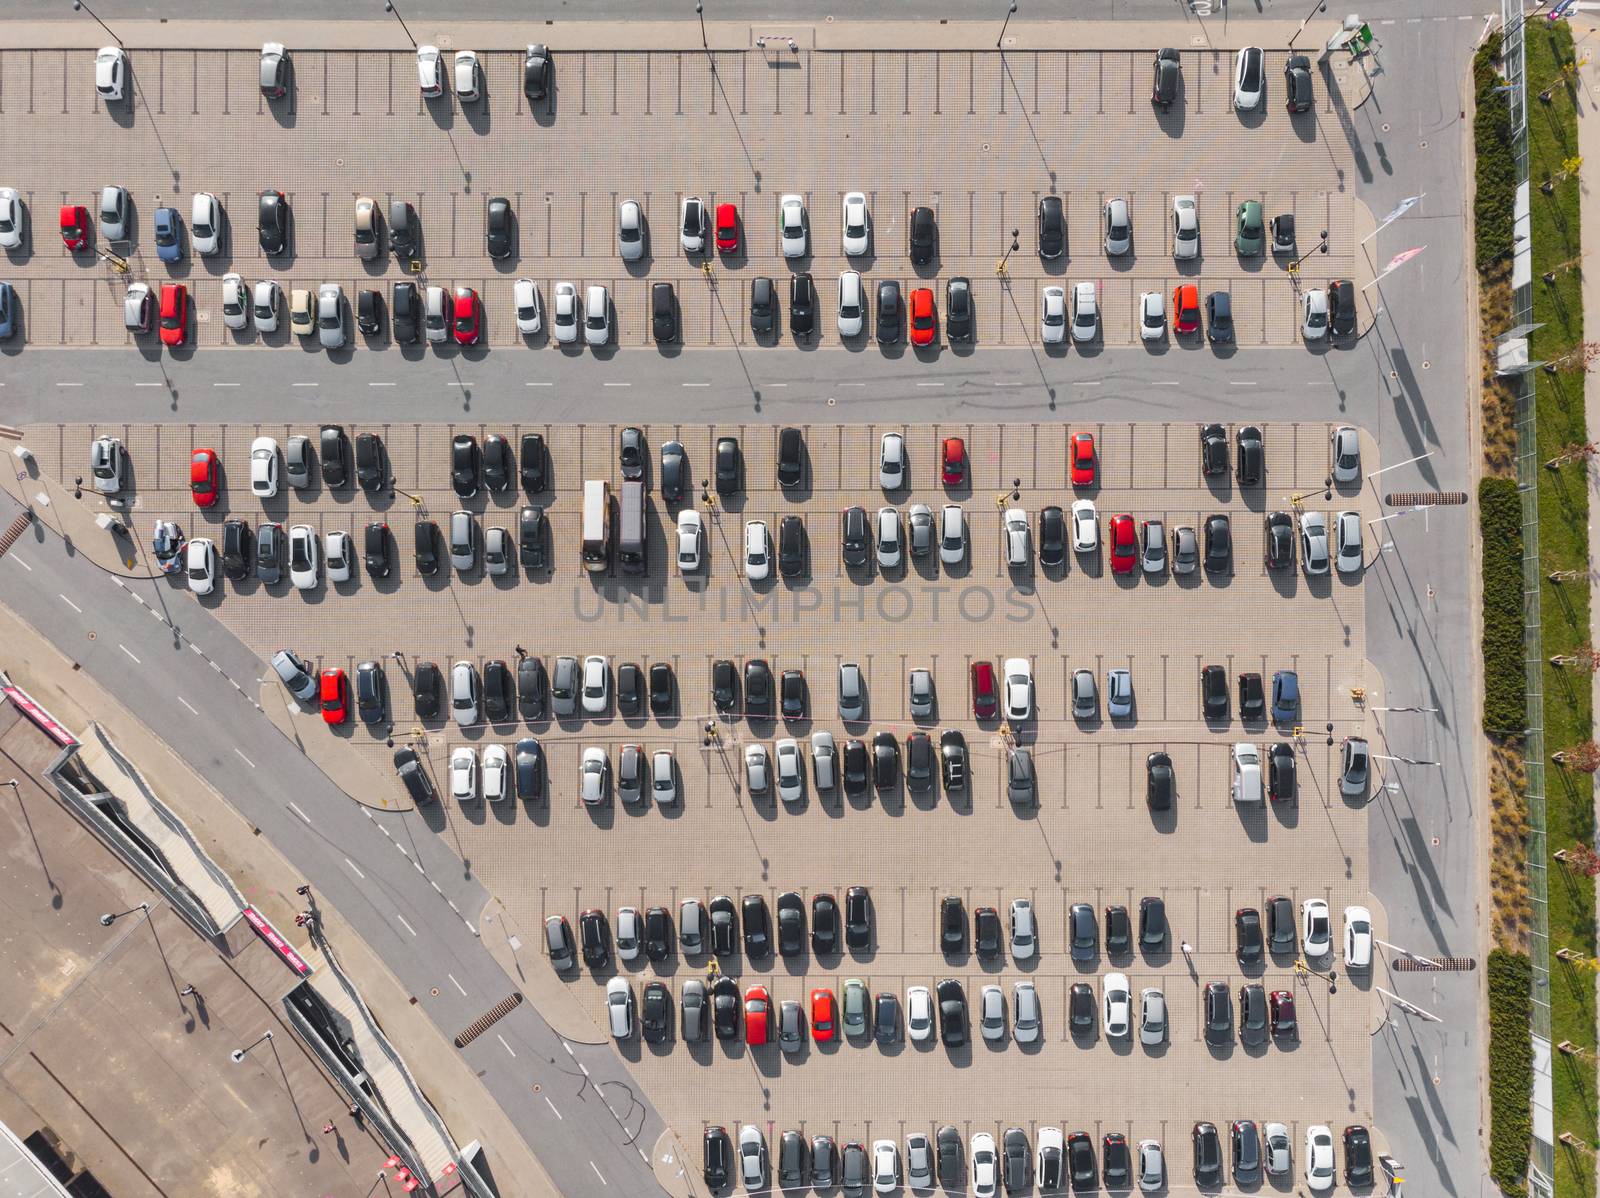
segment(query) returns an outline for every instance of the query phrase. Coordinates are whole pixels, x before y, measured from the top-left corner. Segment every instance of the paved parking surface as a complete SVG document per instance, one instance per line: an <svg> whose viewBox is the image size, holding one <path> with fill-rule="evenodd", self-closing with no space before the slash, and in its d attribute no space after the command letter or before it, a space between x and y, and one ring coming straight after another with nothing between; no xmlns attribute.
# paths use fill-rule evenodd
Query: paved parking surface
<svg viewBox="0 0 1600 1198"><path fill-rule="evenodd" d="M1232 244L1237 203L1257 197L1268 215L1295 214L1302 254L1327 230L1331 250L1306 262L1306 280L1372 277L1359 243L1373 217L1345 183L1351 152L1340 131L1345 99L1319 75L1316 111L1293 118L1281 108L1282 52L1267 53L1268 100L1260 113L1231 112L1231 56L1185 48L1183 101L1163 115L1148 104L1149 56L1142 52L820 52L588 53L560 56L555 100L528 108L517 54L484 53L485 101L423 100L410 53L305 51L294 55L296 86L282 102L261 98L253 53L183 50L133 56L134 104L106 112L93 92L90 56L51 50L0 52L0 109L14 135L8 178L30 206L30 238L3 268L18 289L28 345L127 345L119 301L128 278L187 280L195 294L194 346L288 346L291 333L229 332L220 321L220 276L230 270L295 286L384 287L407 274L391 257L365 265L353 257L352 216L355 196L410 199L422 220L422 283L477 287L484 300L486 346L404 351L471 358L524 342L510 316L513 279L536 278L548 304L555 279L608 286L616 313L614 351L649 345L649 284L669 280L678 291L685 348L755 344L747 316L750 279L790 272L777 247L777 195L798 190L809 202L814 255L794 263L817 277L820 346L838 346L833 316L841 195L862 189L874 214L870 254L848 261L868 279L932 286L942 310L945 280L960 274L973 279L980 345L1037 342L1041 285L1091 278L1099 284L1103 345L1134 342L1138 293L1187 281L1232 292L1241 346L1297 342L1298 301L1285 257L1237 258ZM100 187L114 181L129 188L135 204L130 277L116 274L89 252L69 257L56 239L55 207L69 199L95 209ZM194 189L214 191L229 217L223 254L161 264L148 237L154 209L172 203L186 216ZM744 248L717 261L711 279L677 247L678 204L686 193L740 206ZM255 194L266 185L285 191L293 209L291 256L268 261L255 242ZM1170 256L1171 196L1198 193L1204 258L1179 265ZM1067 253L1047 264L1035 255L1034 214L1040 195L1061 195L1068 225ZM630 267L616 255L616 203L637 198L651 227L650 255ZM921 202L937 210L941 249L935 263L914 269L905 253L905 218ZM510 199L517 225L512 257L493 261L483 249L483 206L496 194ZM1101 204L1114 195L1131 202L1135 252L1112 260L1102 254ZM1021 231L1008 289L994 274L1014 227ZM391 349L383 335L360 348ZM931 138L949 153L924 154Z"/></svg>

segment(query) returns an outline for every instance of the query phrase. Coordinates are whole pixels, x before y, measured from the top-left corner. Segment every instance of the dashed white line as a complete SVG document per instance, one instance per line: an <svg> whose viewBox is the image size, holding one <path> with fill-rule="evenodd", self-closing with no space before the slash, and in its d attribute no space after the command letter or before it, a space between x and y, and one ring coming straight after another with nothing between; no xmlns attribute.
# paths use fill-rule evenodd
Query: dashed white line
<svg viewBox="0 0 1600 1198"><path fill-rule="evenodd" d="M580 1071L587 1077L590 1075L589 1071L586 1066L581 1062L579 1062Z"/></svg>
<svg viewBox="0 0 1600 1198"><path fill-rule="evenodd" d="M1029 384L1019 382L994 381L990 384L995 387L1014 387L1025 386Z"/></svg>
<svg viewBox="0 0 1600 1198"><path fill-rule="evenodd" d="M1157 380L1152 382L1148 385L1157 386L1176 386L1180 385L1178 380Z"/></svg>
<svg viewBox="0 0 1600 1198"><path fill-rule="evenodd" d="M129 650L128 650L126 646L119 643L119 648L137 664L141 664L140 659Z"/></svg>
<svg viewBox="0 0 1600 1198"><path fill-rule="evenodd" d="M361 871L359 867L346 856L343 861L361 878L365 879L366 875Z"/></svg>
<svg viewBox="0 0 1600 1198"><path fill-rule="evenodd" d="M411 935L416 936L417 934L414 928L412 928L402 915L396 912L395 917L399 922Z"/></svg>
<svg viewBox="0 0 1600 1198"><path fill-rule="evenodd" d="M592 1160L590 1162L591 1168L604 1185L609 1185Z"/></svg>
<svg viewBox="0 0 1600 1198"><path fill-rule="evenodd" d="M501 1035L497 1033L497 1038L511 1057L515 1058L517 1055L508 1043L504 1039Z"/></svg>
<svg viewBox="0 0 1600 1198"><path fill-rule="evenodd" d="M136 387L161 387L163 384L155 382L137 382L133 385Z"/></svg>
<svg viewBox="0 0 1600 1198"><path fill-rule="evenodd" d="M241 385L239 382L226 382L214 381L212 384L213 387L237 387Z"/></svg>
<svg viewBox="0 0 1600 1198"><path fill-rule="evenodd" d="M774 388L785 388L789 386L789 384L785 382L774 382L763 384L763 386Z"/></svg>
<svg viewBox="0 0 1600 1198"><path fill-rule="evenodd" d="M681 384L682 387L687 388L707 388L711 385L707 382L686 382Z"/></svg>
<svg viewBox="0 0 1600 1198"><path fill-rule="evenodd" d="M11 560L22 566L30 572L33 572L33 567L20 557L14 554L11 555Z"/></svg>
<svg viewBox="0 0 1600 1198"><path fill-rule="evenodd" d="M942 387L946 386L946 383L942 382L918 382L914 385L918 387Z"/></svg>
<svg viewBox="0 0 1600 1198"><path fill-rule="evenodd" d="M841 382L835 385L842 388L845 387L864 388L867 384L860 382Z"/></svg>
<svg viewBox="0 0 1600 1198"><path fill-rule="evenodd" d="M1075 381L1072 385L1082 387L1097 387L1103 384L1099 381Z"/></svg>
<svg viewBox="0 0 1600 1198"><path fill-rule="evenodd" d="M253 762L235 747L233 751L248 765L252 768L256 768Z"/></svg>
<svg viewBox="0 0 1600 1198"><path fill-rule="evenodd" d="M301 810L295 802L291 800L288 805L301 819L309 825L311 821L303 810Z"/></svg>
<svg viewBox="0 0 1600 1198"><path fill-rule="evenodd" d="M59 381L54 384L58 387L80 387L84 385L82 382L61 382Z"/></svg>
<svg viewBox="0 0 1600 1198"><path fill-rule="evenodd" d="M606 382L602 383L602 387L631 387L631 382Z"/></svg>
<svg viewBox="0 0 1600 1198"><path fill-rule="evenodd" d="M1235 386L1255 386L1259 384L1254 381L1230 381L1230 385Z"/></svg>
<svg viewBox="0 0 1600 1198"><path fill-rule="evenodd" d="M535 382L531 381L525 383L525 386L530 387L551 387L555 384L551 382Z"/></svg>
<svg viewBox="0 0 1600 1198"><path fill-rule="evenodd" d="M82 615L82 609L63 594L57 593L59 598L76 612Z"/></svg>
<svg viewBox="0 0 1600 1198"><path fill-rule="evenodd" d="M461 985L453 976L453 975L447 972L447 976L454 986L455 986L464 998L468 994Z"/></svg>
<svg viewBox="0 0 1600 1198"><path fill-rule="evenodd" d="M393 387L397 385L393 382L369 382L368 387Z"/></svg>
<svg viewBox="0 0 1600 1198"><path fill-rule="evenodd" d="M321 385L316 382L295 382L290 385L293 387L317 387Z"/></svg>
<svg viewBox="0 0 1600 1198"><path fill-rule="evenodd" d="M198 646L198 645L191 641L188 646L198 655L204 656L203 652Z"/></svg>
<svg viewBox="0 0 1600 1198"><path fill-rule="evenodd" d="M555 1106L548 1096L544 1096L545 1100L550 1108L557 1118L564 1121L564 1117Z"/></svg>
<svg viewBox="0 0 1600 1198"><path fill-rule="evenodd" d="M178 697L178 701L193 714L198 716L199 712L185 699L180 695Z"/></svg>
<svg viewBox="0 0 1600 1198"><path fill-rule="evenodd" d="M562 1046L567 1053L575 1059L575 1055L569 1043L563 1040L562 1042Z"/></svg>

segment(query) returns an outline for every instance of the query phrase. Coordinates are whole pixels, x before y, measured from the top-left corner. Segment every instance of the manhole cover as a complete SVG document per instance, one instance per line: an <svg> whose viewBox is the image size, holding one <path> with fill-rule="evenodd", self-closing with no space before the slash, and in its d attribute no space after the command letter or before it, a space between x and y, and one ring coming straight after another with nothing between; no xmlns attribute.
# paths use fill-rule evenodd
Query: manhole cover
<svg viewBox="0 0 1600 1198"><path fill-rule="evenodd" d="M336 165L342 167L344 164L344 160L341 158L336 158Z"/></svg>
<svg viewBox="0 0 1600 1198"><path fill-rule="evenodd" d="M1383 132L1389 132L1391 127L1389 123L1384 123L1380 126Z"/></svg>
<svg viewBox="0 0 1600 1198"><path fill-rule="evenodd" d="M1424 360L1421 365L1424 370L1430 369L1432 363L1428 360Z"/></svg>
<svg viewBox="0 0 1600 1198"><path fill-rule="evenodd" d="M827 406L834 406L836 403L836 399L830 396L827 400Z"/></svg>
<svg viewBox="0 0 1600 1198"><path fill-rule="evenodd" d="M430 988L430 995L436 997L438 996L439 992L438 988Z"/></svg>
<svg viewBox="0 0 1600 1198"><path fill-rule="evenodd" d="M1424 149L1424 150L1428 148L1429 144L1427 140L1421 140L1419 143L1419 148Z"/></svg>
<svg viewBox="0 0 1600 1198"><path fill-rule="evenodd" d="M981 148L982 152L987 153L990 148L990 144L986 142L981 144Z"/></svg>
<svg viewBox="0 0 1600 1198"><path fill-rule="evenodd" d="M195 316L197 323L208 323L210 318L209 312L202 310L197 310Z"/></svg>
<svg viewBox="0 0 1600 1198"><path fill-rule="evenodd" d="M93 641L97 639L97 635L95 631L92 630L87 633L88 640Z"/></svg>

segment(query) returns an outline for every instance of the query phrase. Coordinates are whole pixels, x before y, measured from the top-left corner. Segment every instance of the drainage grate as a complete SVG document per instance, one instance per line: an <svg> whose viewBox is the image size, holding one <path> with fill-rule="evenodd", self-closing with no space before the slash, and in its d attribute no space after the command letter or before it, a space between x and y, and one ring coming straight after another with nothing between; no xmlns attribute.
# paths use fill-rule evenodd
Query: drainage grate
<svg viewBox="0 0 1600 1198"><path fill-rule="evenodd" d="M1384 501L1387 506L1405 508L1421 506L1454 506L1465 505L1468 501L1468 495L1463 492L1405 492L1386 495Z"/></svg>
<svg viewBox="0 0 1600 1198"><path fill-rule="evenodd" d="M1410 972L1473 971L1476 967L1476 960L1470 957L1440 957L1422 961L1412 958L1400 956L1390 961L1391 967L1397 971Z"/></svg>
<svg viewBox="0 0 1600 1198"><path fill-rule="evenodd" d="M28 527L34 517L31 509L26 509L17 515L0 536L0 557L4 556Z"/></svg>
<svg viewBox="0 0 1600 1198"><path fill-rule="evenodd" d="M463 1048L485 1032L494 1024L518 1007L524 1000L524 996L519 992L514 992L496 1004L486 1013L455 1038L454 1044L458 1049Z"/></svg>

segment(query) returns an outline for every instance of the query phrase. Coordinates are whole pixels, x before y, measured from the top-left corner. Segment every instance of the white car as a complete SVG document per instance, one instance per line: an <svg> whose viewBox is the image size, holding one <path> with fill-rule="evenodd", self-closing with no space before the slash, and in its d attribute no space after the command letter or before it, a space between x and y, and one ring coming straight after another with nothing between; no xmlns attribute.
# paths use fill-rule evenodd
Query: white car
<svg viewBox="0 0 1600 1198"><path fill-rule="evenodd" d="M513 296L518 331L524 334L537 334L542 328L542 305L540 292L537 283L527 278L520 278L514 283Z"/></svg>
<svg viewBox="0 0 1600 1198"><path fill-rule="evenodd" d="M247 327L250 307L249 289L240 275L236 273L229 273L223 276L221 294L221 303L224 323L227 328L241 331Z"/></svg>
<svg viewBox="0 0 1600 1198"><path fill-rule="evenodd" d="M608 708L610 679L608 658L602 655L589 655L584 658L582 677L582 705L584 712L593 715L603 714Z"/></svg>
<svg viewBox="0 0 1600 1198"><path fill-rule="evenodd" d="M424 294L424 325L426 338L429 343L444 343L450 339L450 329L452 305L446 289L441 286L429 285Z"/></svg>
<svg viewBox="0 0 1600 1198"><path fill-rule="evenodd" d="M881 1139L874 1142L873 1149L873 1189L876 1194L891 1194L899 1187L900 1173L898 1150L895 1140Z"/></svg>
<svg viewBox="0 0 1600 1198"><path fill-rule="evenodd" d="M994 1137L988 1132L980 1132L973 1135L970 1142L972 1192L975 1198L994 1198L997 1192L999 1169Z"/></svg>
<svg viewBox="0 0 1600 1198"><path fill-rule="evenodd" d="M677 798L676 778L673 754L670 750L658 750L652 755L651 771L653 800L659 805L669 805L675 803Z"/></svg>
<svg viewBox="0 0 1600 1198"><path fill-rule="evenodd" d="M1357 481L1361 475L1359 437L1355 427L1346 425L1334 429L1331 435L1332 476L1335 482L1346 483Z"/></svg>
<svg viewBox="0 0 1600 1198"><path fill-rule="evenodd" d="M441 54L438 48L432 45L420 45L417 50L417 61L419 84L422 95L426 97L439 97L443 91Z"/></svg>
<svg viewBox="0 0 1600 1198"><path fill-rule="evenodd" d="M619 206L618 229L619 255L625 261L636 261L643 258L645 249L643 217L641 207L636 200L629 199L621 202Z"/></svg>
<svg viewBox="0 0 1600 1198"><path fill-rule="evenodd" d="M1332 952L1331 929L1331 914L1327 903L1323 899L1312 898L1302 901L1301 920L1302 944L1304 955L1308 958L1320 958L1328 955Z"/></svg>
<svg viewBox="0 0 1600 1198"><path fill-rule="evenodd" d="M346 336L343 294L341 284L325 283L319 286L317 294L317 321L319 341L323 349L340 349L345 343Z"/></svg>
<svg viewBox="0 0 1600 1198"><path fill-rule="evenodd" d="M1073 502L1071 509L1073 551L1080 553L1094 553L1098 548L1098 513L1092 500L1083 499Z"/></svg>
<svg viewBox="0 0 1600 1198"><path fill-rule="evenodd" d="M1319 288L1307 290L1303 295L1303 311L1302 334L1307 341L1320 341L1327 336L1329 325L1328 303L1326 290Z"/></svg>
<svg viewBox="0 0 1600 1198"><path fill-rule="evenodd" d="M1262 770L1260 755L1256 745L1250 742L1237 742L1232 747L1231 797L1236 804L1260 804L1263 800Z"/></svg>
<svg viewBox="0 0 1600 1198"><path fill-rule="evenodd" d="M1345 908L1343 914L1345 934L1344 941L1344 963L1347 969L1358 969L1365 970L1371 968L1373 948L1373 934L1371 913L1366 907L1352 905Z"/></svg>
<svg viewBox="0 0 1600 1198"><path fill-rule="evenodd" d="M700 571L702 564L702 520L699 512L689 507L680 512L677 523L677 560L680 573L685 575Z"/></svg>
<svg viewBox="0 0 1600 1198"><path fill-rule="evenodd" d="M1062 1130L1058 1127L1046 1126L1038 1129L1035 1135L1036 1152L1035 1161L1035 1179L1043 1175L1046 1160L1053 1160L1061 1162L1061 1169L1065 1168L1065 1144Z"/></svg>
<svg viewBox="0 0 1600 1198"><path fill-rule="evenodd" d="M1335 1172L1333 1139L1330 1129L1324 1125L1313 1125L1307 1129L1304 1165L1306 1182L1313 1191L1323 1191L1333 1188Z"/></svg>
<svg viewBox="0 0 1600 1198"><path fill-rule="evenodd" d="M1328 573L1330 560L1326 520L1326 514L1316 511L1305 511L1300 514L1300 528L1302 547L1302 563L1307 575L1320 575Z"/></svg>
<svg viewBox="0 0 1600 1198"><path fill-rule="evenodd" d="M278 489L279 475L277 442L271 437L261 436L252 440L250 454L250 473L252 494L261 498L270 498L276 496Z"/></svg>
<svg viewBox="0 0 1600 1198"><path fill-rule="evenodd" d="M804 200L801 195L791 193L780 196L779 215L779 227L780 245L783 256L787 258L797 258L805 256L807 249L807 226Z"/></svg>
<svg viewBox="0 0 1600 1198"><path fill-rule="evenodd" d="M876 559L880 567L886 569L898 567L902 559L902 540L900 519L897 509L888 506L878 509L875 542Z"/></svg>
<svg viewBox="0 0 1600 1198"><path fill-rule="evenodd" d="M480 71L478 58L475 52L468 50L456 51L454 58L454 86L457 97L463 101L474 101L480 97Z"/></svg>
<svg viewBox="0 0 1600 1198"><path fill-rule="evenodd" d="M1029 660L1022 658L1012 658L1004 660L1003 671L1005 687L1006 715L1009 720L1025 720L1031 717L1033 706L1033 682Z"/></svg>
<svg viewBox="0 0 1600 1198"><path fill-rule="evenodd" d="M1011 954L1014 960L1029 960L1037 954L1037 929L1031 900L1020 898L1011 901L1009 914Z"/></svg>
<svg viewBox="0 0 1600 1198"><path fill-rule="evenodd" d="M608 344L611 336L610 305L608 290L604 285L590 285L585 292L584 340L590 347L599 347Z"/></svg>
<svg viewBox="0 0 1600 1198"><path fill-rule="evenodd" d="M977 1021L984 1039L993 1041L1003 1039L1006 1031L1006 1008L1003 991L998 985L990 984L982 987L977 1004Z"/></svg>
<svg viewBox="0 0 1600 1198"><path fill-rule="evenodd" d="M880 468L879 475L881 488L886 491L891 491L904 488L907 484L906 474L907 462L904 436L897 432L890 432L882 435L880 442Z"/></svg>
<svg viewBox="0 0 1600 1198"><path fill-rule="evenodd" d="M451 666L450 683L450 697L452 716L459 727L465 728L477 723L479 708L479 684L475 666L469 661L457 661Z"/></svg>
<svg viewBox="0 0 1600 1198"><path fill-rule="evenodd" d="M121 490L125 482L127 470L127 455L124 447L118 438L102 435L91 443L89 461L93 490L98 494L115 495Z"/></svg>
<svg viewBox="0 0 1600 1198"><path fill-rule="evenodd" d="M334 531L326 534L324 540L324 552L327 563L327 575L330 582L347 582L352 576L354 557L353 543L349 533L342 531Z"/></svg>
<svg viewBox="0 0 1600 1198"><path fill-rule="evenodd" d="M318 566L319 558L317 537L313 528L305 523L291 526L289 537L289 566L292 585L300 591L314 589L318 581Z"/></svg>
<svg viewBox="0 0 1600 1198"><path fill-rule="evenodd" d="M939 557L944 564L958 565L965 560L967 550L964 511L960 504L947 504L942 507L940 522L940 540Z"/></svg>
<svg viewBox="0 0 1600 1198"><path fill-rule="evenodd" d="M1032 561L1031 536L1026 510L1019 507L1007 508L1004 515L1003 536L1006 567L1013 569L1022 569L1028 567Z"/></svg>
<svg viewBox="0 0 1600 1198"><path fill-rule="evenodd" d="M584 748L581 762L580 791L582 801L589 805L599 804L606 798L609 775L609 761L603 748L592 746Z"/></svg>
<svg viewBox="0 0 1600 1198"><path fill-rule="evenodd" d="M840 336L847 338L858 336L862 331L864 321L865 305L859 272L848 270L840 273L838 285L837 325Z"/></svg>
<svg viewBox="0 0 1600 1198"><path fill-rule="evenodd" d="M1065 290L1058 286L1046 286L1042 291L1041 326L1041 341L1046 344L1059 344L1065 341L1067 323Z"/></svg>
<svg viewBox="0 0 1600 1198"><path fill-rule="evenodd" d="M1149 987L1141 990L1140 1017L1140 1040L1142 1044L1154 1046L1165 1042L1167 1034L1167 1012L1163 993L1159 988Z"/></svg>
<svg viewBox="0 0 1600 1198"><path fill-rule="evenodd" d="M192 250L198 255L208 257L217 254L220 248L222 216L219 202L213 193L199 192L193 195L191 204L190 237Z"/></svg>
<svg viewBox="0 0 1600 1198"><path fill-rule="evenodd" d="M761 744L749 744L745 750L745 766L747 787L752 794L763 794L768 790L770 783L769 757L765 746Z"/></svg>
<svg viewBox="0 0 1600 1198"><path fill-rule="evenodd" d="M98 215L101 235L107 242L122 241L128 238L128 223L130 208L130 199L126 188L118 185L107 185L101 191Z"/></svg>
<svg viewBox="0 0 1600 1198"><path fill-rule="evenodd" d="M1236 110L1251 111L1260 106L1264 97L1265 85L1265 67L1263 50L1258 47L1248 46L1239 50L1236 58L1234 104Z"/></svg>
<svg viewBox="0 0 1600 1198"><path fill-rule="evenodd" d="M449 771L451 795L458 802L470 801L476 798L477 755L471 747L461 746L451 752Z"/></svg>
<svg viewBox="0 0 1600 1198"><path fill-rule="evenodd" d="M1291 1143L1287 1127L1279 1122L1267 1122L1262 1127L1263 1149L1263 1166L1268 1176L1286 1176L1292 1168L1291 1153Z"/></svg>
<svg viewBox="0 0 1600 1198"><path fill-rule="evenodd" d="M642 923L636 908L624 905L618 909L615 930L615 945L618 958L624 961L633 961L639 956L642 942Z"/></svg>
<svg viewBox="0 0 1600 1198"><path fill-rule="evenodd" d="M1165 337L1167 328L1166 322L1164 292L1158 291L1146 291L1141 294L1139 309L1139 323L1141 339L1145 341L1159 341Z"/></svg>
<svg viewBox="0 0 1600 1198"><path fill-rule="evenodd" d="M124 300L124 322L127 329L134 332L142 333L150 331L153 312L153 300L150 286L142 282L136 282L129 285Z"/></svg>
<svg viewBox="0 0 1600 1198"><path fill-rule="evenodd" d="M255 327L258 332L274 332L278 329L280 313L283 307L282 291L280 285L274 280L260 280L254 285L252 303Z"/></svg>
<svg viewBox="0 0 1600 1198"><path fill-rule="evenodd" d="M682 199L680 211L680 243L685 253L703 253L706 247L706 233L708 221L705 205L698 196L687 196Z"/></svg>
<svg viewBox="0 0 1600 1198"><path fill-rule="evenodd" d="M1335 566L1339 573L1357 573L1361 570L1364 558L1361 521L1359 513L1352 511L1340 511L1335 516Z"/></svg>
<svg viewBox="0 0 1600 1198"><path fill-rule="evenodd" d="M607 981L606 1000L609 1030L617 1041L629 1040L633 1034L634 1010L634 997L630 980L622 976L616 976Z"/></svg>
<svg viewBox="0 0 1600 1198"><path fill-rule="evenodd" d="M1173 243L1172 253L1175 260L1187 260L1199 257L1200 241L1196 196L1190 194L1174 196L1172 203Z"/></svg>
<svg viewBox="0 0 1600 1198"><path fill-rule="evenodd" d="M1139 1141L1137 1154L1138 1182L1141 1192L1156 1192L1164 1189L1166 1182L1164 1156L1160 1142L1151 1138Z"/></svg>
<svg viewBox="0 0 1600 1198"><path fill-rule="evenodd" d="M844 255L853 256L866 254L868 247L868 213L866 196L860 192L849 192L842 199L842 242Z"/></svg>
<svg viewBox="0 0 1600 1198"><path fill-rule="evenodd" d="M1077 342L1088 342L1094 340L1098 330L1098 316L1096 288L1092 281L1081 281L1074 286L1073 306L1072 339Z"/></svg>
<svg viewBox="0 0 1600 1198"><path fill-rule="evenodd" d="M768 1187L768 1154L766 1142L761 1133L755 1126L747 1124L741 1128L738 1141L738 1150L740 1179L747 1193L753 1194Z"/></svg>
<svg viewBox="0 0 1600 1198"><path fill-rule="evenodd" d="M745 541L744 568L747 579L754 581L764 580L769 576L771 567L771 543L767 525L763 521L756 520L745 523Z"/></svg>
<svg viewBox="0 0 1600 1198"><path fill-rule="evenodd" d="M1107 670L1106 702L1108 714L1114 718L1124 718L1132 714L1133 702L1133 690L1131 672L1128 668L1120 667Z"/></svg>
<svg viewBox="0 0 1600 1198"><path fill-rule="evenodd" d="M907 1026L909 1038L915 1042L927 1042L932 1039L934 1032L934 1019L931 995L928 987L919 985L909 986L906 993Z"/></svg>
<svg viewBox="0 0 1600 1198"><path fill-rule="evenodd" d="M0 190L0 248L12 249L21 248L23 232L23 208L17 189L3 186Z"/></svg>
<svg viewBox="0 0 1600 1198"><path fill-rule="evenodd" d="M217 555L212 541L207 538L197 538L189 541L186 548L186 570L190 589L197 595L206 595L213 592L217 576Z"/></svg>
<svg viewBox="0 0 1600 1198"><path fill-rule="evenodd" d="M905 1140L907 1185L912 1190L932 1189L934 1182L934 1156L932 1143L926 1133L914 1132L907 1135Z"/></svg>
<svg viewBox="0 0 1600 1198"><path fill-rule="evenodd" d="M482 790L484 799L494 802L504 801L510 797L509 776L509 761L507 751L503 745L493 744L484 748L482 754Z"/></svg>
<svg viewBox="0 0 1600 1198"><path fill-rule="evenodd" d="M96 90L101 97L108 100L118 100L123 99L127 72L127 60L124 50L116 46L106 46L97 51L95 63L95 78Z"/></svg>
<svg viewBox="0 0 1600 1198"><path fill-rule="evenodd" d="M1131 997L1127 975L1119 973L1108 973L1103 980L1103 1030L1108 1037L1117 1038L1128 1036L1131 1032Z"/></svg>
<svg viewBox="0 0 1600 1198"><path fill-rule="evenodd" d="M776 781L779 798L786 802L797 802L802 798L804 770L801 754L797 741L791 738L777 740L775 746L776 768Z"/></svg>
<svg viewBox="0 0 1600 1198"><path fill-rule="evenodd" d="M569 281L559 281L555 284L552 316L555 340L562 344L574 344L578 339L578 298L576 286Z"/></svg>
<svg viewBox="0 0 1600 1198"><path fill-rule="evenodd" d="M1141 547L1140 557L1142 571L1146 574L1159 574L1165 569L1167 560L1166 555L1166 537L1164 525L1160 520L1148 520L1143 523L1142 532L1143 543Z"/></svg>

